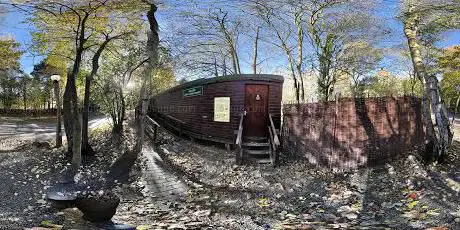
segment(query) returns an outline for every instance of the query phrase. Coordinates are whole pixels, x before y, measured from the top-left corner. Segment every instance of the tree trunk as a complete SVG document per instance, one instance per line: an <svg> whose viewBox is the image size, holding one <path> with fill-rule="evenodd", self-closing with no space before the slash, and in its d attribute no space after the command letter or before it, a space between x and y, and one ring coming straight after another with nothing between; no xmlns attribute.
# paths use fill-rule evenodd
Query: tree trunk
<svg viewBox="0 0 460 230"><path fill-rule="evenodd" d="M223 56L223 76L227 76L227 67L226 60L226 56Z"/></svg>
<svg viewBox="0 0 460 230"><path fill-rule="evenodd" d="M232 59L232 63L235 76L236 75L238 74L238 70L237 61L236 53L233 47L231 47L230 50L231 55Z"/></svg>
<svg viewBox="0 0 460 230"><path fill-rule="evenodd" d="M75 81L79 73L83 55L85 42L87 40L85 36L86 24L89 17L89 13L85 12L85 14L79 25L80 30L77 31L76 42L77 42L74 63L71 71L68 75L66 87L64 95L63 111L64 113L64 122L68 145L69 153L72 153L72 167L73 173L76 173L81 164L81 141L82 137L81 122L78 105L78 98Z"/></svg>
<svg viewBox="0 0 460 230"><path fill-rule="evenodd" d="M300 85L301 97L302 101L305 101L305 97L304 86L302 69L303 61L303 47L304 33L302 25L302 14L300 11L298 14L297 12L295 19L295 23L297 30L297 40L298 58L296 67L297 71L297 76L299 77L300 81Z"/></svg>
<svg viewBox="0 0 460 230"><path fill-rule="evenodd" d="M253 73L254 75L257 74L257 66L258 50L258 45L259 35L260 27L257 27L256 31L256 35L254 43L254 49L253 66L252 64L253 69Z"/></svg>
<svg viewBox="0 0 460 230"><path fill-rule="evenodd" d="M99 67L99 60L102 53L110 41L114 39L119 36L110 38L106 35L106 39L99 47L92 59L92 69L90 75L86 77L85 82L84 108L83 113L83 119L82 142L82 153L89 155L93 155L94 153L93 149L89 144L89 130L88 126L89 118L89 112L91 87L91 83L93 79L96 75L98 71Z"/></svg>
<svg viewBox="0 0 460 230"><path fill-rule="evenodd" d="M87 155L92 155L94 152L89 144L89 135L88 126L89 120L90 92L92 73L91 75L86 77L85 81L84 104L82 119L82 125L83 123L82 132L82 154Z"/></svg>
<svg viewBox="0 0 460 230"><path fill-rule="evenodd" d="M214 58L214 73L215 77L218 77L219 73L218 72L218 68L217 59L215 55Z"/></svg>
<svg viewBox="0 0 460 230"><path fill-rule="evenodd" d="M141 152L143 147L145 135L144 136L145 126L145 120L148 109L148 96L147 83L151 78L153 72L156 67L157 63L158 55L159 37L158 30L158 23L155 14L158 8L154 3L149 3L150 7L147 16L149 23L150 29L148 38L147 43L147 50L149 58L148 66L144 75L144 79L142 80L142 84L140 94L140 103L139 101L140 116L137 121L138 126L137 131L138 141L136 144L136 151L137 153Z"/></svg>
<svg viewBox="0 0 460 230"><path fill-rule="evenodd" d="M63 97L63 119L67 142L67 148L68 156L72 156L73 142L73 128L72 115L71 104L70 85L70 81L71 75L69 75L67 79L67 81Z"/></svg>
<svg viewBox="0 0 460 230"><path fill-rule="evenodd" d="M241 70L240 65L239 56L236 48L236 44L234 44L234 51L235 57L237 68L238 73L236 74L241 74Z"/></svg>
<svg viewBox="0 0 460 230"><path fill-rule="evenodd" d="M425 81L425 93L427 100L428 98L429 105L424 106L425 110L424 112L427 137L429 142L431 142L430 146L434 147L429 158L434 158L438 161L441 161L445 158L446 150L450 146L452 138L452 134L450 130L450 125L448 119L447 112L440 98L440 89L436 76L427 74L421 53L420 46L417 39L417 31L418 33L417 23L418 19L416 14L412 13L410 8L407 16L404 21L404 30L406 38L407 38L413 64L415 73ZM431 115L433 112L435 121L434 122ZM436 131L433 124L436 123Z"/></svg>
<svg viewBox="0 0 460 230"><path fill-rule="evenodd" d="M455 118L458 111L458 107L460 103L460 96L458 96L456 102L454 110L454 112L452 120L452 121L453 126L455 122Z"/></svg>
<svg viewBox="0 0 460 230"><path fill-rule="evenodd" d="M72 153L72 170L75 174L81 164L81 123L78 105L78 99L76 90L75 79L74 77L76 72L74 69L67 79L66 89L64 95L63 111L64 113L64 124L66 132L69 153ZM73 68L77 69L80 67L74 67L80 65L81 61L81 55L79 59L77 58Z"/></svg>

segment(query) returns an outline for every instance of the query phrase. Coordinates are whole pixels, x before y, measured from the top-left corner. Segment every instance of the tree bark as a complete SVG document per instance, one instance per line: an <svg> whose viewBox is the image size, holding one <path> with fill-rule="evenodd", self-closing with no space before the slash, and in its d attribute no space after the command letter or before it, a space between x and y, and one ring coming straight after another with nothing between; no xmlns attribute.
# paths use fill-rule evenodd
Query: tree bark
<svg viewBox="0 0 460 230"><path fill-rule="evenodd" d="M56 135L56 148L58 148L62 146L62 142L61 125L61 114L60 95L60 90L59 81L54 81L53 83L54 87L54 91L56 100L56 116L57 120Z"/></svg>
<svg viewBox="0 0 460 230"><path fill-rule="evenodd" d="M82 154L87 155L92 154L93 152L91 147L89 144L88 130L89 114L89 110L90 90L92 78L91 74L91 75L86 77L85 82L84 106L83 111L82 119L83 124L82 133Z"/></svg>
<svg viewBox="0 0 460 230"><path fill-rule="evenodd" d="M140 94L140 100L139 105L140 115L137 121L137 131L138 141L136 144L136 152L139 153L141 152L143 147L145 135L145 119L147 114L148 108L148 94L147 83L151 78L152 73L156 67L158 59L158 48L159 44L158 23L155 14L158 8L157 8L156 4L145 1L149 4L150 8L147 14L148 19L150 28L149 34L147 42L147 50L149 58L148 66L144 75L144 79L142 80L142 84Z"/></svg>
<svg viewBox="0 0 460 230"><path fill-rule="evenodd" d="M222 68L223 74L222 72L223 76L227 76L227 67L226 60L226 56L223 55L223 70Z"/></svg>
<svg viewBox="0 0 460 230"><path fill-rule="evenodd" d="M427 74L421 53L420 46L417 39L418 27L417 28L418 18L417 14L411 12L411 5L404 21L404 32L407 39L415 72L420 78L424 80L425 88L424 94L428 100L429 104L424 106L425 109L424 114L424 120L426 127L426 132L430 145L434 146L431 157L439 161L443 161L446 153L446 149L451 145L452 135L446 109L440 98L440 89L436 76ZM434 122L431 115L434 112ZM436 123L436 131L433 124Z"/></svg>
<svg viewBox="0 0 460 230"><path fill-rule="evenodd" d="M260 27L257 27L256 31L256 35L254 43L254 49L253 66L252 64L253 69L253 73L254 75L257 74L257 67L258 51L258 45L259 35Z"/></svg>
<svg viewBox="0 0 460 230"><path fill-rule="evenodd" d="M90 95L91 83L98 71L99 67L99 60L102 53L110 41L116 37L108 38L107 36L106 39L99 47L92 59L92 69L90 74L86 77L85 82L84 108L83 111L83 118L82 141L82 153L89 155L95 154L92 148L89 144L89 133L88 129L89 117Z"/></svg>
<svg viewBox="0 0 460 230"><path fill-rule="evenodd" d="M81 120L78 105L78 98L75 81L79 73L83 56L84 49L84 45L87 40L85 37L86 23L89 17L89 13L86 12L81 21L79 21L79 29L76 35L76 47L75 58L72 70L68 75L66 87L64 94L63 113L64 111L64 124L66 132L69 153L72 153L72 167L73 173L76 173L81 164L81 143L82 139Z"/></svg>
<svg viewBox="0 0 460 230"><path fill-rule="evenodd" d="M236 74L240 74L238 73L237 58L236 53L233 47L234 46L231 46L230 51L232 59L233 68L235 76Z"/></svg>
<svg viewBox="0 0 460 230"><path fill-rule="evenodd" d="M454 110L454 112L452 120L452 124L454 125L455 121L455 117L458 111L458 107L460 103L460 96L458 96L456 102Z"/></svg>
<svg viewBox="0 0 460 230"><path fill-rule="evenodd" d="M301 97L302 101L305 101L305 95L303 77L302 69L303 61L303 49L304 33L302 25L302 12L298 12L295 17L295 23L297 30L297 40L298 58L296 66L297 74L300 80L300 89Z"/></svg>
<svg viewBox="0 0 460 230"><path fill-rule="evenodd" d="M218 77L219 73L218 75L218 68L217 59L215 55L214 58L214 73L215 77Z"/></svg>

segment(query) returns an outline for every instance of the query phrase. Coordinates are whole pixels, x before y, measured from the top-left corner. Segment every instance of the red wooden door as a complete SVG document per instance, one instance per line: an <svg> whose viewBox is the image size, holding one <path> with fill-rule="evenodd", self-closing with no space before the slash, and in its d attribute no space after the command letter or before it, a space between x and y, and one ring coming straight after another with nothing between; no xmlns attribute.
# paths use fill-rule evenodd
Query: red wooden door
<svg viewBox="0 0 460 230"><path fill-rule="evenodd" d="M246 119L245 132L245 136L250 136L265 137L267 134L268 105L268 85L246 85L245 90L245 111L247 112Z"/></svg>

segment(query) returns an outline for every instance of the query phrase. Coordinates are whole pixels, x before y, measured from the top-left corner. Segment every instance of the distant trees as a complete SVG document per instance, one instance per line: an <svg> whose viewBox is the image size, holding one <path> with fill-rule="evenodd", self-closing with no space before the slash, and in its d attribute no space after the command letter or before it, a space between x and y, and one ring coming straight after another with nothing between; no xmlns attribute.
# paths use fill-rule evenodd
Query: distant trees
<svg viewBox="0 0 460 230"><path fill-rule="evenodd" d="M356 77L357 69L351 71L350 66L351 62L360 62L353 65L357 67L365 65L368 70L371 66L366 58L351 58L352 51L347 52L347 48L357 47L350 44L366 43L372 33L379 25L370 12L372 5L357 3L353 1L311 1L307 0L285 1L270 1L248 0L249 9L263 22L264 29L272 37L266 37L261 40L280 49L286 58L288 70L293 79L295 93L297 102L305 101L305 75L307 71L317 75L317 93L320 99L326 101L331 99L334 91L334 86L339 78L346 74L352 74ZM373 67L380 61L376 54L373 60ZM375 41L380 36L374 36L371 38ZM372 47L370 42L367 48Z"/></svg>
<svg viewBox="0 0 460 230"><path fill-rule="evenodd" d="M243 23L241 11L236 11L234 6L229 7L218 3L205 7L196 2L196 4L190 3L184 3L188 8L183 10L179 16L185 23L181 24L177 30L178 39L176 42L180 41L180 52L181 56L180 61L189 70L204 73L213 76L232 74L241 74L241 63L239 45L239 39L242 35L245 26Z"/></svg>
<svg viewBox="0 0 460 230"><path fill-rule="evenodd" d="M32 15L30 22L38 29L33 33L35 51L51 56L58 56L67 60L66 66L72 66L66 75L66 85L64 93L64 101L63 105L64 121L68 143L68 151L73 153L73 170L77 169L81 162L82 142L84 151L88 146L87 123L91 81L97 73L99 66L99 58L110 42L121 37L140 30L143 21L136 10L146 6L138 4L142 1L95 0L75 1L36 1L22 0L14 3L13 6ZM86 76L84 106L84 117L82 125L79 109L79 100L76 85L76 81L85 66L90 66Z"/></svg>
<svg viewBox="0 0 460 230"><path fill-rule="evenodd" d="M351 92L354 97L360 97L364 96L364 92L367 84L369 84L371 80L373 71L377 69L384 56L383 51L376 48L367 42L363 41L358 41L352 42L344 46L344 49L341 60L340 67L341 73L350 77L351 83Z"/></svg>
<svg viewBox="0 0 460 230"><path fill-rule="evenodd" d="M443 75L441 82L441 88L442 96L444 100L450 108L453 108L454 112L452 120L453 121L455 120L455 116L457 113L460 102L460 46L447 47L449 48L444 49L442 55L438 59L439 66L441 67L441 71Z"/></svg>
<svg viewBox="0 0 460 230"><path fill-rule="evenodd" d="M21 86L19 82L20 77L22 73L19 68L19 59L23 53L20 49L20 44L14 40L3 36L0 40L0 100L2 103L4 108L11 108L15 101L19 98L21 90Z"/></svg>

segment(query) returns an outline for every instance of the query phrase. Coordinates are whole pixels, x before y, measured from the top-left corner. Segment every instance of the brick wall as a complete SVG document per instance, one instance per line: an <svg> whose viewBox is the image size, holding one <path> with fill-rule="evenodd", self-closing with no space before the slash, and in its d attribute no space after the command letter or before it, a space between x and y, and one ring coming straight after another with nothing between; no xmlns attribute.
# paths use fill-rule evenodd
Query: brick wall
<svg viewBox="0 0 460 230"><path fill-rule="evenodd" d="M421 114L421 100L413 97L403 97L399 98L388 98L344 99L337 102L302 104L298 107L294 105L284 105L283 140L283 145L286 152L307 158L309 162L320 167L327 167L335 169L348 169L389 160L410 150L423 145L424 135Z"/></svg>

